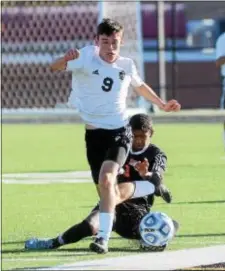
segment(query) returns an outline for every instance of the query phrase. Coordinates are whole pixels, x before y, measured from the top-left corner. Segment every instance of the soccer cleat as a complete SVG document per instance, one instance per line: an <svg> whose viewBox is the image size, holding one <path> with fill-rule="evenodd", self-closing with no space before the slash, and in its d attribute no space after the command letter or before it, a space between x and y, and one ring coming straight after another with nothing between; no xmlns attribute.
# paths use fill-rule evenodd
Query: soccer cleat
<svg viewBox="0 0 225 271"><path fill-rule="evenodd" d="M167 244L160 246L155 246L147 245L142 241L144 240L140 240L140 248L142 251L151 252L161 252L165 250L167 246Z"/></svg>
<svg viewBox="0 0 225 271"><path fill-rule="evenodd" d="M166 203L171 203L172 201L172 196L171 192L167 189L165 185L162 184L158 186L155 191L155 195L157 196L161 196Z"/></svg>
<svg viewBox="0 0 225 271"><path fill-rule="evenodd" d="M43 238L44 239L31 238L33 239L28 239L30 240L25 241L25 249L32 250L40 250L51 249L55 248L53 246L53 239Z"/></svg>
<svg viewBox="0 0 225 271"><path fill-rule="evenodd" d="M108 252L108 242L101 237L97 238L96 238L94 242L91 243L89 247L91 251L95 252L99 254L104 254Z"/></svg>

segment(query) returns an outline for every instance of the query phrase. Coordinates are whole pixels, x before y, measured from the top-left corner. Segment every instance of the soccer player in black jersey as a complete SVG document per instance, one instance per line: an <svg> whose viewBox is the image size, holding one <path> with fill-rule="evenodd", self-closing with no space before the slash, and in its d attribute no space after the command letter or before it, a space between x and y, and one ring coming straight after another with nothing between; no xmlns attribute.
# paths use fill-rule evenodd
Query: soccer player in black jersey
<svg viewBox="0 0 225 271"><path fill-rule="evenodd" d="M154 195L161 196L167 203L171 203L171 195L169 191L163 183L163 174L166 168L166 162L167 158L164 152L160 150L157 146L152 144L150 140L154 132L151 119L147 114L137 114L130 119L130 123L134 137L131 151L123 168L118 175L118 184L117 189L120 191L121 199L117 201L121 203L116 206L113 230L114 231L121 236L128 239L135 239L140 240L139 225L142 218L149 213L154 201ZM60 235L54 238L39 239L35 238L30 239L25 242L25 248L30 249L52 249L57 248L63 245L74 243L86 237L95 235L99 228L99 205L97 205L82 222L73 226ZM154 250L161 251L165 249L165 246L161 247L149 247L149 250ZM178 230L178 223L174 220L175 229ZM149 183L153 185L154 189L151 190ZM124 199L127 201L122 202Z"/></svg>
<svg viewBox="0 0 225 271"><path fill-rule="evenodd" d="M164 200L168 203L170 203L172 199L171 193L169 191L163 183L163 176L166 168L167 156L160 148L155 145L151 143L151 138L154 133L151 117L146 114L135 114L130 120L130 125L132 129L133 136L133 140L132 147L129 153L128 158L124 166L124 172L122 176L119 176L119 181L123 180L121 181L147 180L151 181L155 186L155 195L162 196Z"/></svg>

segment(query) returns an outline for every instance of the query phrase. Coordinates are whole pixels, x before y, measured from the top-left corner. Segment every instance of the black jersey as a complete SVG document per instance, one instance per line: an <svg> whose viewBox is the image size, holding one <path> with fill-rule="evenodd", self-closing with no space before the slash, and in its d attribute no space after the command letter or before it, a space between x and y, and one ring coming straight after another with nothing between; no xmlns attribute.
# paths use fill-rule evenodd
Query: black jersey
<svg viewBox="0 0 225 271"><path fill-rule="evenodd" d="M140 161L144 161L144 158L147 158L149 163L149 171L152 172L158 172L161 174L165 171L166 167L167 157L163 151L160 148L153 144L149 144L149 146L141 151L137 152L132 152L131 150L129 154L123 169L123 171L121 175L119 175L118 179L118 183L124 182L137 181L142 181L143 179L135 169L134 167L136 162ZM154 195L149 195L151 196L146 197L131 199L130 198L129 203L138 204L146 204L150 207L152 206L154 199Z"/></svg>
<svg viewBox="0 0 225 271"><path fill-rule="evenodd" d="M136 180L141 180L143 179L135 169L134 167L136 162L140 161L144 161L144 158L147 158L149 163L149 171L157 171L160 173L166 169L166 164L167 158L164 152L159 149L156 145L152 144L150 144L147 148L143 150L138 152L134 152L130 151L126 162L124 166L124 171L123 176L124 174L125 179L129 179L133 181Z"/></svg>

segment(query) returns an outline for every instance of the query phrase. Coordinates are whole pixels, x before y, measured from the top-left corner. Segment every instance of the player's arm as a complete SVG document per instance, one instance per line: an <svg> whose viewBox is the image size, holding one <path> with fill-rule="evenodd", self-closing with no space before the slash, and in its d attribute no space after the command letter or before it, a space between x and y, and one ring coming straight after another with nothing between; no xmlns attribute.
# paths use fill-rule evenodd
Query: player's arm
<svg viewBox="0 0 225 271"><path fill-rule="evenodd" d="M149 163L147 158L145 158L143 162L139 162L135 165L135 169L137 170L139 174L144 180L148 180L150 181L156 186L160 185L163 178L164 173L166 169L167 158L165 154L162 152L160 151L156 153L151 167L151 171L149 171Z"/></svg>
<svg viewBox="0 0 225 271"><path fill-rule="evenodd" d="M143 96L146 100L150 101L155 104L161 109L163 109L166 103L159 97L158 96L151 87L147 85L147 84L143 82L140 86L136 87L135 88L136 92L141 96Z"/></svg>
<svg viewBox="0 0 225 271"><path fill-rule="evenodd" d="M171 193L168 189L164 184L163 180L163 176L166 168L166 163L167 159L164 153L160 151L156 151L158 152L154 155L154 160L152 165L151 163L151 171L147 171L147 165L145 170L144 172L144 168L138 170L140 175L142 175L143 180L147 180L153 185L155 190L154 195L159 196L161 196L166 203L171 203L172 199L172 197ZM148 196L148 201L150 206L152 206L153 201L152 196ZM146 163L147 162L143 161L142 164Z"/></svg>
<svg viewBox="0 0 225 271"><path fill-rule="evenodd" d="M80 52L76 49L71 49L62 57L56 60L52 63L51 62L50 67L51 71L62 71L67 69L68 62L71 61L78 59L80 56Z"/></svg>
<svg viewBox="0 0 225 271"><path fill-rule="evenodd" d="M155 156L153 160L151 172L148 172L149 178L153 177L154 175L156 179L156 175L157 176L159 177L160 181L162 180L166 169L167 163L167 159L166 155L162 152L160 150Z"/></svg>
<svg viewBox="0 0 225 271"><path fill-rule="evenodd" d="M175 100L171 100L166 103L157 95L153 89L144 82L143 81L140 77L137 72L137 70L133 61L131 61L131 84L134 88L137 93L141 96L142 96L147 100L155 104L162 110L167 111L165 112L175 111L179 111L181 107L181 105Z"/></svg>
<svg viewBox="0 0 225 271"><path fill-rule="evenodd" d="M173 99L169 101L166 103L156 94L152 88L145 83L143 83L143 84L137 87L135 87L136 92L141 96L142 96L147 100L155 104L162 110L166 112L176 111L174 112L176 112L180 110L181 106L177 101Z"/></svg>
<svg viewBox="0 0 225 271"><path fill-rule="evenodd" d="M217 40L216 45L216 66L219 68L223 65L225 64L225 38L223 38L223 36Z"/></svg>
<svg viewBox="0 0 225 271"><path fill-rule="evenodd" d="M151 171L154 172L156 172L160 174L163 179L163 176L167 166L167 157L164 152L160 151L155 155L155 156L153 160L152 169Z"/></svg>

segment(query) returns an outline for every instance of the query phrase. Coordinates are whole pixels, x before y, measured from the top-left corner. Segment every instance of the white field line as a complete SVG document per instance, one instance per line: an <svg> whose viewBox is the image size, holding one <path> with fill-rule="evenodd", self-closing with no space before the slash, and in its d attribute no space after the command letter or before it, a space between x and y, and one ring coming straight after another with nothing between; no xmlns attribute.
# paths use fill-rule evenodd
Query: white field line
<svg viewBox="0 0 225 271"><path fill-rule="evenodd" d="M61 257L57 257L57 255L49 255L45 257L34 257L36 256L31 257L21 256L20 254L20 258L18 257L4 257L4 255L3 254L2 260L3 264L5 262L18 262L16 261L23 262L27 262L56 261L61 261L62 259ZM75 265L75 270L81 268L82 271L88 264L91 267L93 260L92 260L90 264L90 261L85 261L85 267L82 260L82 262L72 263L72 267L70 266L68 267L73 269L74 263ZM66 254L64 258L63 256L63 261L70 262L75 260L71 257L71 255L67 257ZM76 252L73 254L75 258L77 255L92 254L92 252ZM193 242L186 240L181 240L183 241L179 243L188 244L194 244L195 242ZM196 242L197 243L195 244L206 246L207 242ZM53 269L56 267L49 267L49 270L64 270L64 269L60 269L58 269L59 266L55 266L57 267L57 269ZM125 258L131 256L122 256L124 257L112 258L115 260ZM66 269L68 264L69 263L61 265L60 265L60 268L62 267L61 266L65 266L65 269L66 270L72 270L70 269ZM220 244L224 246L224 242L213 242L216 244ZM170 251L172 254L176 252L177 254L177 251ZM200 265L208 264L203 262ZM147 257L146 253L143 253L144 256ZM179 242L173 241L173 243L177 243ZM107 262L107 258L103 260ZM196 257L198 257L198 253L197 252ZM38 268L42 269L42 266ZM164 268L160 270L166 270ZM198 249L200 248L196 249L194 250L200 250ZM167 252L162 252L165 253L169 253ZM145 261L142 262L145 264Z"/></svg>
<svg viewBox="0 0 225 271"><path fill-rule="evenodd" d="M75 177L84 178L91 178L91 172L89 171L77 171L73 172L61 172L43 173L7 173L2 175L3 179L6 178L10 178L17 179L17 178L21 179L25 179L30 178L28 179L39 178L54 178L58 179L63 178L77 178Z"/></svg>
<svg viewBox="0 0 225 271"><path fill-rule="evenodd" d="M202 248L186 249L175 251L166 251L162 253L146 253L129 256L102 259L100 260L84 261L71 264L66 264L48 268L40 268L37 270L172 270L182 268L219 263L220 262L224 262L225 256L225 245L218 246L206 247Z"/></svg>
<svg viewBox="0 0 225 271"><path fill-rule="evenodd" d="M93 182L91 177L91 173L88 171L80 171L76 172L72 172L46 173L25 173L7 174L3 174L2 177L2 183L9 184L45 184L66 183L82 183Z"/></svg>
<svg viewBox="0 0 225 271"><path fill-rule="evenodd" d="M38 184L48 184L65 183L91 183L92 181L93 180L85 179L77 179L71 180L71 179L51 180L34 179L32 180L22 180L14 179L10 180L6 179L4 179L3 178L2 183L9 184L31 184L29 185Z"/></svg>
<svg viewBox="0 0 225 271"><path fill-rule="evenodd" d="M47 257L30 257L14 258L2 258L2 262L18 262L16 261L23 262L33 262L50 261L71 261L73 260L72 257L66 257L66 256L62 258L62 257L53 256L55 257L47 256L45 256ZM76 253L77 257L80 254L86 254L83 252L79 252L81 253Z"/></svg>

